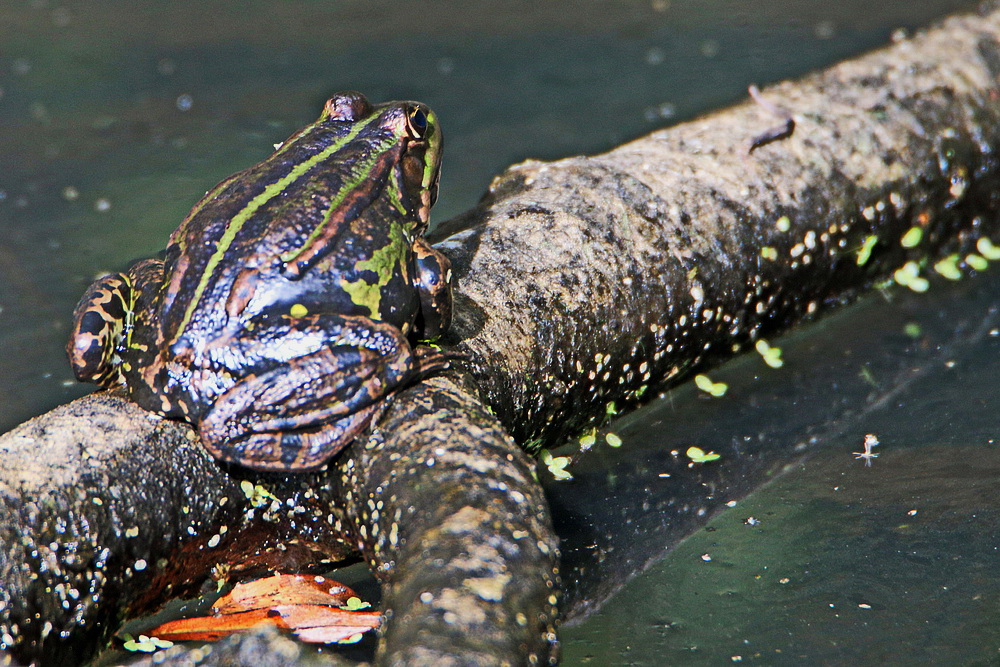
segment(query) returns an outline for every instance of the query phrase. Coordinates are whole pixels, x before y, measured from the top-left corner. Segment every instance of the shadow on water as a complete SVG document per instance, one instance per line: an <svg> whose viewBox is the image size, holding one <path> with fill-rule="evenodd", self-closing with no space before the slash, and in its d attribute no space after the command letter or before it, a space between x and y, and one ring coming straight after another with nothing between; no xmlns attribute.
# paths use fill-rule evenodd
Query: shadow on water
<svg viewBox="0 0 1000 667"><path fill-rule="evenodd" d="M851 308L777 341L786 360L783 369L771 370L752 352L710 375L730 385L723 399L709 399L685 387L611 426L625 442L619 450L600 444L572 465L573 481L547 484L563 545L563 575L569 619L564 635L566 664L718 664L747 659L775 663L870 664L874 662L961 664L997 658L1000 640L994 612L1000 589L995 577L1000 557L995 537L1000 527L1000 428L1000 394L994 387L1000 372L999 277L995 272L956 284L940 284L929 295L875 294ZM691 465L685 453L691 444L722 455L718 461ZM856 458L868 433L880 439L871 468Z"/></svg>

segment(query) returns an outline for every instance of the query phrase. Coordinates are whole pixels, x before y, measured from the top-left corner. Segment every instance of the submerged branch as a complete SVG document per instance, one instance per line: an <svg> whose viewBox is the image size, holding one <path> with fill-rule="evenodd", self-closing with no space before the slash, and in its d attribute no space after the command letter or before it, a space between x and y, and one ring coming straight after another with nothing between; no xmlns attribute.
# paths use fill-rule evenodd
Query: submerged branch
<svg viewBox="0 0 1000 667"><path fill-rule="evenodd" d="M438 229L457 276L456 322L448 340L466 354L469 377L431 379L397 394L368 441L358 441L327 472L292 478L241 475L211 462L183 425L157 421L114 395L89 396L28 423L0 439L2 510L0 517L0 642L22 661L55 661L96 647L112 622L170 595L193 591L220 567L297 569L362 553L385 584L387 617L381 661L418 663L454 659L543 661L552 635L555 543L546 506L528 460L504 431L525 448L549 445L604 420L610 409L638 403L685 377L891 277L919 290L935 268L945 276L974 271L995 248L982 239L997 232L1000 42L1000 11L953 19L909 41L761 93L795 118L793 134L753 145L776 122L772 113L751 102L659 132L597 157L517 165L498 178L482 205Z"/></svg>

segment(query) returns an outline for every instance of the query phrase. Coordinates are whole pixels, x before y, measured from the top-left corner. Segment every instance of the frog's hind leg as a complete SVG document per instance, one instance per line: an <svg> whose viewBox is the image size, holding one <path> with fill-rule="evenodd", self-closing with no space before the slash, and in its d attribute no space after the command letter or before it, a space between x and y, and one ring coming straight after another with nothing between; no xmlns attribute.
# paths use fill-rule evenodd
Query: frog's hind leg
<svg viewBox="0 0 1000 667"><path fill-rule="evenodd" d="M218 398L199 423L199 432L207 448L218 458L256 469L305 470L319 467L351 441L368 423L385 396L420 372L424 353L415 356L404 336L392 326L360 317L316 316L299 319L291 325L292 331L319 330L334 333L333 340L314 352L285 361L262 372L246 376Z"/></svg>
<svg viewBox="0 0 1000 667"><path fill-rule="evenodd" d="M66 350L72 368L77 379L81 381L93 382L103 386L113 386L122 382L118 352L124 343L125 331L134 300L131 281L127 274L117 273L102 277L91 285L80 300L74 312L72 331Z"/></svg>

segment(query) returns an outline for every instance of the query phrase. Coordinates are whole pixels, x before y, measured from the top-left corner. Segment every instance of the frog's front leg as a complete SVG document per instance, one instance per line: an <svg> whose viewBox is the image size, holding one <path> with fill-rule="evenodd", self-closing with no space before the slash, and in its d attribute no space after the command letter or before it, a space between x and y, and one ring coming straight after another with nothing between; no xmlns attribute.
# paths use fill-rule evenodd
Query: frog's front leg
<svg viewBox="0 0 1000 667"><path fill-rule="evenodd" d="M441 336L450 326L452 315L452 274L450 260L428 243L423 237L418 237L413 244L416 268L415 283L417 287L420 301L420 315L417 322L418 337L423 340L434 340Z"/></svg>
<svg viewBox="0 0 1000 667"><path fill-rule="evenodd" d="M198 425L203 442L215 457L252 468L299 471L319 467L348 444L369 423L384 399L394 389L419 376L447 366L446 356L438 353L415 355L405 337L393 326L363 317L324 314L288 319L288 328L258 337L258 346L280 345L322 334L326 340L317 350L272 365L259 372L244 377L215 401Z"/></svg>

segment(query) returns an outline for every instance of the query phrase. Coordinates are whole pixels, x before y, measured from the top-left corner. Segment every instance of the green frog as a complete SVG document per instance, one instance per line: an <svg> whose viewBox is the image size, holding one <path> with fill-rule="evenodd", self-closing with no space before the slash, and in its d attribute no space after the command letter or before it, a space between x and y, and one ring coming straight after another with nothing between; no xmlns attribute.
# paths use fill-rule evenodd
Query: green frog
<svg viewBox="0 0 1000 667"><path fill-rule="evenodd" d="M146 409L195 424L206 448L218 459L261 470L302 471L322 466L364 429L394 390L447 366L449 357L429 345L411 345L410 340L433 341L449 327L452 303L450 262L424 239L439 183L442 137L435 114L422 103L394 102L374 105L358 92L341 92L327 101L318 120L291 136L267 159L222 181L201 199L171 236L162 259L141 260L122 273L106 276L90 286L77 307L67 352L77 379L107 386L125 385L131 399Z"/></svg>

